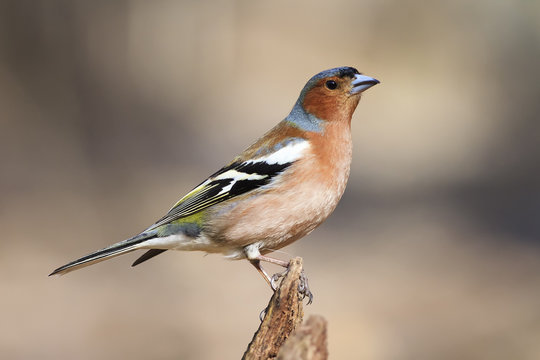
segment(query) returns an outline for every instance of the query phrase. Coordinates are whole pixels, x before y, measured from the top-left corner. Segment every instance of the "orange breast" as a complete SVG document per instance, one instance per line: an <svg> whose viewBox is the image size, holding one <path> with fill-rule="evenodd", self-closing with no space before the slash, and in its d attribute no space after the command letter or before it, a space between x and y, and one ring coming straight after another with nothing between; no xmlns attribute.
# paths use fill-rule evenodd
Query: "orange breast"
<svg viewBox="0 0 540 360"><path fill-rule="evenodd" d="M278 249L306 235L323 222L334 210L344 191L349 174L352 146L349 126L343 129L339 123L328 124L323 134L309 134L311 145L306 156L299 160L278 179L276 186L271 189L262 189L255 194L247 197L215 219L212 225L215 233L210 236L217 241L230 246L245 246L255 242L262 242L264 247L271 249Z"/></svg>

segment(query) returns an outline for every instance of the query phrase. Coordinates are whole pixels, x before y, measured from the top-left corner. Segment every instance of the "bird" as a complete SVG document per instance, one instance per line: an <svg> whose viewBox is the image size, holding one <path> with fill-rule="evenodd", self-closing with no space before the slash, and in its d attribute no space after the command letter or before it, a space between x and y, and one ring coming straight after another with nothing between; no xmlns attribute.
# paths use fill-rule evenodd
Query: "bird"
<svg viewBox="0 0 540 360"><path fill-rule="evenodd" d="M130 238L89 254L56 269L50 275L64 274L77 269L140 249L147 250L131 266L136 266L168 250L203 251L207 253L218 253L235 260L247 259L275 290L274 278L268 275L260 262L268 262L287 268L288 262L265 255L292 243L309 234L333 212L343 194L349 177L352 153L351 119L363 92L380 82L376 79L362 74L353 67L338 67L320 72L308 80L288 116L257 140L229 163L207 178L173 205L167 213L145 230Z"/></svg>

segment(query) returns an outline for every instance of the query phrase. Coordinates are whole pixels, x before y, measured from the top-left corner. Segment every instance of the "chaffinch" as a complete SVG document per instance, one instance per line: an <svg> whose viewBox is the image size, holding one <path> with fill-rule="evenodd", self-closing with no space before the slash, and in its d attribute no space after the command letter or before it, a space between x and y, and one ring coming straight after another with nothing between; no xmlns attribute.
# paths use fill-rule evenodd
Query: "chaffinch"
<svg viewBox="0 0 540 360"><path fill-rule="evenodd" d="M167 250L198 250L210 253L220 253L232 259L248 259L272 286L272 279L262 267L260 262L264 261L287 267L287 262L265 256L269 252L283 247L310 233L333 212L344 191L349 176L352 150L351 131L351 118L363 91L379 83L376 79L361 74L353 67L341 67L324 71L312 77L304 87L289 115L229 163L209 177L177 202L166 215L138 235L90 254L56 269L49 275L66 273L79 268L139 249L149 249L131 265L137 265Z"/></svg>

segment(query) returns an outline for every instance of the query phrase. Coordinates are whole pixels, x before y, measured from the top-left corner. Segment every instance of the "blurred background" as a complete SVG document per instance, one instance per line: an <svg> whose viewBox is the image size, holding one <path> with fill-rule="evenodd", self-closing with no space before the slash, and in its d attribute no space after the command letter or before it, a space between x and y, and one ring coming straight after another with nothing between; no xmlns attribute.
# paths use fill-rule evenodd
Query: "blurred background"
<svg viewBox="0 0 540 360"><path fill-rule="evenodd" d="M235 1L0 1L0 222L2 237L0 244L0 353L4 359L239 359L259 324L258 316L272 293L250 264L197 253L169 252L133 269L129 265L139 254L131 254L60 277L48 278L46 274L62 264L141 231L166 212L177 199L288 114L306 80L319 71L338 66L351 65L383 82L365 93L353 119L354 158L348 189L333 216L310 236L285 249L279 257L303 256L315 300L305 314L322 314L329 322L329 346L331 359L540 359L540 1L430 1Z"/></svg>

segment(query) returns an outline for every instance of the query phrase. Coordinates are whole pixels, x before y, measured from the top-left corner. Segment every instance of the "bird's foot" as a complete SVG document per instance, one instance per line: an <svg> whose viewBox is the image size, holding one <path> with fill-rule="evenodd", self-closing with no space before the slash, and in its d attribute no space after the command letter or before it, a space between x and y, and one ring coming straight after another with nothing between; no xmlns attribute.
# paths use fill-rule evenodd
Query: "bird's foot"
<svg viewBox="0 0 540 360"><path fill-rule="evenodd" d="M265 315L266 317L267 309L269 308L265 308L260 312L259 316L259 320L262 322L263 322Z"/></svg>
<svg viewBox="0 0 540 360"><path fill-rule="evenodd" d="M311 304L313 301L313 295L309 288L308 279L302 269L299 280L298 288L298 292L302 295L302 299L308 298L307 305ZM282 278L286 276L289 270L288 268L283 272L274 274L271 278L270 284L273 290L276 291L278 286L278 281Z"/></svg>
<svg viewBox="0 0 540 360"><path fill-rule="evenodd" d="M313 301L313 295L310 290L309 288L308 279L305 275L303 269L300 275L300 281L298 286L298 290L301 295L302 293L303 299L307 297L308 297L307 305L311 304Z"/></svg>
<svg viewBox="0 0 540 360"><path fill-rule="evenodd" d="M278 284L277 284L280 279L286 276L289 271L289 270L288 266L283 272L274 274L271 278L270 284L272 289L275 291L277 290Z"/></svg>

